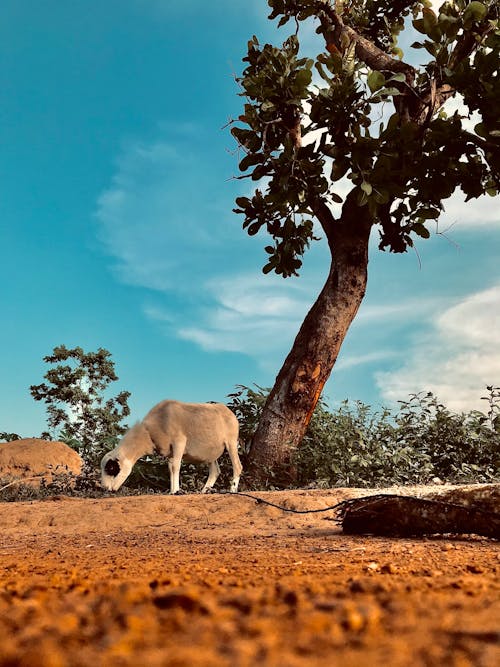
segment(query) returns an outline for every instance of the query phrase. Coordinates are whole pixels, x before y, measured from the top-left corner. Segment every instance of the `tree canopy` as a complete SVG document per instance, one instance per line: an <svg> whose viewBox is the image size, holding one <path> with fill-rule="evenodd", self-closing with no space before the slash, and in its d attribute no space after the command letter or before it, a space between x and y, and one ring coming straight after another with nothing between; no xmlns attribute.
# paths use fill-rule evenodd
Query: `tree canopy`
<svg viewBox="0 0 500 667"><path fill-rule="evenodd" d="M415 237L429 238L431 221L437 221L449 197L459 188L467 201L485 194L495 196L500 188L499 4L494 0L444 2L436 12L428 1L356 0L268 0L272 19L278 19L278 27L289 24L293 30L282 45L261 44L256 36L249 40L244 70L238 80L245 101L243 110L231 129L243 155L240 161L241 178L249 178L257 184L253 196L237 197L235 211L244 216L243 227L251 236L265 230L270 238L263 273L275 272L285 278L298 274L307 248L315 238L316 220L331 252L331 264L324 287L306 317L266 403L251 447L256 462L263 465L286 461L303 436L350 325L364 296L367 282L368 244L372 229L378 228L380 249L402 254L414 244ZM313 57L300 51L300 36L305 22L313 21L324 48ZM400 47L401 37L410 23L418 37L409 48L421 57L421 66L406 58ZM456 98L456 111L447 111L446 101Z"/></svg>
<svg viewBox="0 0 500 667"><path fill-rule="evenodd" d="M500 93L498 62L500 35L498 28L498 2L445 2L437 14L424 2L363 1L330 3L325 0L269 0L271 19L279 18L278 26L293 20L298 30L279 47L268 44L261 46L255 36L248 43L247 65L239 81L246 104L232 132L244 152L239 168L255 181L262 181L252 197L238 197L236 210L245 216L243 226L251 236L266 228L274 243L265 247L269 257L263 272L275 271L285 277L297 274L305 250L313 239L313 218L318 218L324 229L334 223L328 205L354 199L358 207L366 207L380 230L380 248L402 253L413 244L413 236L429 237L428 221L438 219L445 201L459 187L468 200L486 193L496 195L500 185ZM299 56L299 22L315 17L318 33L324 37L325 51L312 58ZM410 48L427 51L427 62L419 68L406 62L397 41L408 17L421 37ZM459 93L470 111L446 113L441 106ZM471 131L463 121L475 111L482 118ZM353 183L346 200L337 182L344 177ZM385 110L392 105L390 116Z"/></svg>

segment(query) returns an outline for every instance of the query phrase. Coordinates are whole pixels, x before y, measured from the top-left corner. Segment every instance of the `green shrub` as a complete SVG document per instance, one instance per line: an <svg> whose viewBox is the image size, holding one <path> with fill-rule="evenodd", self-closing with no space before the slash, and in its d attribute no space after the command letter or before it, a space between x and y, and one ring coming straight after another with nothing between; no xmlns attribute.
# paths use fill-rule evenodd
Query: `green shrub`
<svg viewBox="0 0 500 667"><path fill-rule="evenodd" d="M0 442L12 442L21 439L21 438L17 433L7 432L0 432Z"/></svg>
<svg viewBox="0 0 500 667"><path fill-rule="evenodd" d="M378 487L396 484L400 485L426 483L437 477L443 481L455 483L494 481L500 479L500 389L489 385L487 394L488 410L486 414L479 411L455 414L439 403L431 392L412 395L407 401L401 401L398 410L394 413L385 408L378 412L359 401L352 403L345 401L335 410L331 411L323 400L319 401L302 444L297 453L298 486L334 487L339 486ZM239 419L244 439L248 445L269 391L259 387L255 390L239 385L229 404ZM273 479L280 477L269 470L267 488L273 488Z"/></svg>

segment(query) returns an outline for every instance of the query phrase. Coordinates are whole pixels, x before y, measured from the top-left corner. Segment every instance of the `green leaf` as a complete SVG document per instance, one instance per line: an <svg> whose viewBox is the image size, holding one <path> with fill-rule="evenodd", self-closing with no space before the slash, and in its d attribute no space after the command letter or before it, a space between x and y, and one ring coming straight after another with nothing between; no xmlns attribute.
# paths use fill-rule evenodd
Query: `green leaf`
<svg viewBox="0 0 500 667"><path fill-rule="evenodd" d="M347 172L350 166L348 160L336 160L332 165L331 175L331 179L334 181L340 180Z"/></svg>
<svg viewBox="0 0 500 667"><path fill-rule="evenodd" d="M367 78L367 83L369 88L372 93L378 90L384 86L386 82L384 75L380 71L374 70L370 72Z"/></svg>
<svg viewBox="0 0 500 667"><path fill-rule="evenodd" d="M481 122L477 124L476 124L474 128L474 131L480 136L487 139L488 135L487 128L485 124Z"/></svg>
<svg viewBox="0 0 500 667"><path fill-rule="evenodd" d="M355 65L355 58L356 42L352 41L344 53L342 60L342 66L344 70L348 75L352 75L354 73Z"/></svg>
<svg viewBox="0 0 500 667"><path fill-rule="evenodd" d="M236 205L241 208L243 209L247 208L250 204L250 202L249 198L245 197L237 197L235 201Z"/></svg>
<svg viewBox="0 0 500 667"><path fill-rule="evenodd" d="M389 200L389 193L385 190L375 190L375 201L379 204L384 204L388 202Z"/></svg>
<svg viewBox="0 0 500 667"><path fill-rule="evenodd" d="M402 73L397 73L392 75L388 80L388 81L405 82L406 80L406 75L401 72Z"/></svg>
<svg viewBox="0 0 500 667"><path fill-rule="evenodd" d="M416 217L423 219L437 219L440 214L440 210L438 209L428 207L424 207L417 210Z"/></svg>
<svg viewBox="0 0 500 667"><path fill-rule="evenodd" d="M413 27L419 32L423 34L426 34L426 30L424 24L424 22L422 18L418 18L418 19L413 20Z"/></svg>
<svg viewBox="0 0 500 667"><path fill-rule="evenodd" d="M263 162L265 158L262 153L257 153L253 154L246 155L239 164L239 169L242 171L246 171L250 167Z"/></svg>
<svg viewBox="0 0 500 667"><path fill-rule="evenodd" d="M317 62L316 61L315 66L318 72L323 80L329 83L332 81L332 77L326 72L321 62Z"/></svg>
<svg viewBox="0 0 500 667"><path fill-rule="evenodd" d="M261 226L261 222L255 222L248 226L247 233L251 236L257 234Z"/></svg>
<svg viewBox="0 0 500 667"><path fill-rule="evenodd" d="M393 87L383 87L377 91L377 97L379 97L398 96L402 94L397 88Z"/></svg>
<svg viewBox="0 0 500 667"><path fill-rule="evenodd" d="M436 15L432 9L425 7L423 9L423 24L425 29L426 35L436 26L438 21Z"/></svg>
<svg viewBox="0 0 500 667"><path fill-rule="evenodd" d="M274 103L271 102L267 100L261 104L261 109L262 111L266 111L273 110L275 107Z"/></svg>
<svg viewBox="0 0 500 667"><path fill-rule="evenodd" d="M295 77L295 86L301 91L307 88L311 82L312 78L312 73L310 69L303 69L298 71Z"/></svg>
<svg viewBox="0 0 500 667"><path fill-rule="evenodd" d="M488 12L487 8L482 2L472 1L466 8L464 14L464 21L467 22L471 20L479 22L485 18Z"/></svg>
<svg viewBox="0 0 500 667"><path fill-rule="evenodd" d="M360 186L364 193L366 193L367 196L370 196L372 192L373 189L371 184L365 181L363 181Z"/></svg>
<svg viewBox="0 0 500 667"><path fill-rule="evenodd" d="M357 195L357 197L356 201L359 207L360 205L361 207L366 205L368 201L368 198L365 192L360 190Z"/></svg>
<svg viewBox="0 0 500 667"><path fill-rule="evenodd" d="M419 236L426 239L430 237L430 233L423 223L419 222L416 222L412 227L412 231L413 231Z"/></svg>

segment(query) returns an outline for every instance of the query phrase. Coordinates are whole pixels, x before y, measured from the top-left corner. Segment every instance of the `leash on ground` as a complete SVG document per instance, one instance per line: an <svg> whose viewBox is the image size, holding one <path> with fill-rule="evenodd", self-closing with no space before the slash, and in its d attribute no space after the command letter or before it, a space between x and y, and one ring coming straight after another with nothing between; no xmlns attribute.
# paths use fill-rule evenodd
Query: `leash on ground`
<svg viewBox="0 0 500 667"><path fill-rule="evenodd" d="M291 513L302 514L317 513L322 512L333 511L342 512L342 507L346 501L342 501L332 506L316 509L299 510L286 507L273 503L257 496L242 492L237 492L223 491L221 492L213 492L213 495L224 495L245 497L256 501L256 504L262 504L270 506L282 511ZM155 528L162 527L169 524L168 522L157 524L150 524L142 527L153 527Z"/></svg>
<svg viewBox="0 0 500 667"><path fill-rule="evenodd" d="M266 500L257 496L242 492L225 492L224 494L235 496L240 496L249 498L255 500L257 504L264 504L275 508L285 512L300 514L318 513L336 510L338 510L344 505L345 501L342 501L334 505L323 508L308 509L302 510L295 509L279 505Z"/></svg>

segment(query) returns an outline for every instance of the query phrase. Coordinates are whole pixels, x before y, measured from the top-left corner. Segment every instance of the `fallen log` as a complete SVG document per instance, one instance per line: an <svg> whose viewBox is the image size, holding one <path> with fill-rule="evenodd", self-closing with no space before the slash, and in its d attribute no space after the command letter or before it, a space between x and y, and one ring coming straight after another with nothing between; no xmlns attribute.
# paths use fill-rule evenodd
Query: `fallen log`
<svg viewBox="0 0 500 667"><path fill-rule="evenodd" d="M389 494L381 494L346 500L340 504L337 510L337 517L342 526L343 532L349 534L367 534L389 536L417 536L435 534L474 534L492 538L500 539L500 513L480 509L476 506L467 506L442 500Z"/></svg>

